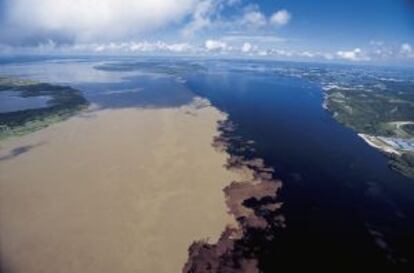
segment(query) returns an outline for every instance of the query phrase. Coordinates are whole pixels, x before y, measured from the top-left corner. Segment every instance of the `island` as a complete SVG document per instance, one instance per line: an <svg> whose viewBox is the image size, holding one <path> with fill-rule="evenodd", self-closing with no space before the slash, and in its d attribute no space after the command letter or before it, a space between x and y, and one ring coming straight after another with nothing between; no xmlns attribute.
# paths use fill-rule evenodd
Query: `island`
<svg viewBox="0 0 414 273"><path fill-rule="evenodd" d="M0 97L4 103L0 104L0 140L13 136L23 135L44 128L53 123L67 119L82 110L86 108L89 104L80 91L67 86L61 86L8 76L0 76Z"/></svg>

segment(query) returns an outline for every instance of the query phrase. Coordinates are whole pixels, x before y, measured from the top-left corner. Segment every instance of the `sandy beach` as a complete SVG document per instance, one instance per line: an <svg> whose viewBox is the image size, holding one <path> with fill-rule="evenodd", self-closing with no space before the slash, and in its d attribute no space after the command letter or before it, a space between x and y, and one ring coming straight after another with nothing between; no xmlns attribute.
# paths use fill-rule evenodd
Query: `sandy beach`
<svg viewBox="0 0 414 273"><path fill-rule="evenodd" d="M388 154L394 154L398 156L401 156L401 152L397 150L391 146L380 139L382 137L373 136L365 134L359 133L358 132L358 136L362 138L367 144L375 148Z"/></svg>
<svg viewBox="0 0 414 273"><path fill-rule="evenodd" d="M228 155L216 151L211 144L217 132L217 121L224 118L223 114L211 107L201 107L190 106L166 109L123 109L95 111L78 116L26 136L7 140L0 145L0 260L4 272L11 273L106 273L120 272L155 273L176 273L181 271L188 257L188 248L194 241L209 238L213 243L228 224L234 221L227 211L223 189L239 175L224 168Z"/></svg>

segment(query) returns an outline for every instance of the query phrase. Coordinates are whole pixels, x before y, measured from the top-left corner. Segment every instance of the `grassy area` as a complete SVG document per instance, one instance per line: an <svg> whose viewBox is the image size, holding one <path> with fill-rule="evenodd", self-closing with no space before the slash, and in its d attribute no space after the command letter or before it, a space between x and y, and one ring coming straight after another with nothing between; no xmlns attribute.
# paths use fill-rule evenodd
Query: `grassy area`
<svg viewBox="0 0 414 273"><path fill-rule="evenodd" d="M0 113L0 140L4 139L11 136L17 136L26 134L46 127L51 124L64 120L88 106L88 102L78 90L65 86L60 86L26 80L10 77L0 77L0 92L5 91L17 91L21 97L25 98L41 96L46 96L50 97L46 107L9 112L4 113Z"/></svg>

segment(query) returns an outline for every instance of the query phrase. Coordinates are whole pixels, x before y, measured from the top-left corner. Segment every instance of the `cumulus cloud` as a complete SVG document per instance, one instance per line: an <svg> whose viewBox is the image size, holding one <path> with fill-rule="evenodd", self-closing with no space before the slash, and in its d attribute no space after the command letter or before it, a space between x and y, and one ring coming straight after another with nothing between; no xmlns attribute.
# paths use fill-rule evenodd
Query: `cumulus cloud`
<svg viewBox="0 0 414 273"><path fill-rule="evenodd" d="M400 50L400 54L404 57L410 58L414 58L414 52L413 48L410 44L406 43L405 43L401 45Z"/></svg>
<svg viewBox="0 0 414 273"><path fill-rule="evenodd" d="M182 30L182 33L186 39L193 36L198 32L205 30L209 30L225 32L248 32L254 30L261 29L259 30L267 29L276 24L280 26L285 25L289 22L291 16L289 12L284 9L274 13L273 17L267 17L261 10L259 5L255 4L251 4L243 5L243 1L221 0L200 0L191 16L191 19Z"/></svg>
<svg viewBox="0 0 414 273"><path fill-rule="evenodd" d="M228 49L227 43L224 42L219 40L207 40L205 43L205 47L207 50L208 51L226 51L224 50Z"/></svg>
<svg viewBox="0 0 414 273"><path fill-rule="evenodd" d="M273 49L270 51L271 55L284 58L284 57L288 57L288 58L293 56L294 54L294 52L282 49Z"/></svg>
<svg viewBox="0 0 414 273"><path fill-rule="evenodd" d="M291 14L286 10L280 10L273 13L271 17L266 17L260 10L259 6L255 5L250 5L245 8L245 13L242 19L242 24L253 26L258 28L272 25L283 26L289 23L291 18Z"/></svg>
<svg viewBox="0 0 414 273"><path fill-rule="evenodd" d="M24 41L41 40L52 39L57 41L82 42L110 40L130 39L140 34L177 22L192 13L201 0L79 0L5 0L4 15L2 19L2 41L7 40L19 42Z"/></svg>
<svg viewBox="0 0 414 273"><path fill-rule="evenodd" d="M114 42L106 44L93 44L88 46L96 52L156 52L160 52L165 51L163 52L180 53L186 53L191 51L195 48L187 43L167 43L159 41L153 42L143 41L145 42L130 42L114 43Z"/></svg>
<svg viewBox="0 0 414 273"><path fill-rule="evenodd" d="M159 41L152 42L148 41L115 42L101 43L88 43L66 44L57 44L50 40L34 46L14 46L0 45L0 53L8 53L12 52L17 53L39 53L43 54L46 53L69 54L143 54L150 53L181 54L203 53L203 51L200 47L187 43L170 43Z"/></svg>
<svg viewBox="0 0 414 273"><path fill-rule="evenodd" d="M317 55L315 53L307 51L304 51L300 53L300 56L309 58L313 58Z"/></svg>
<svg viewBox="0 0 414 273"><path fill-rule="evenodd" d="M317 52L304 50L305 51L297 50L296 50L274 49L276 50L270 50L269 54L270 54L277 57L289 59L291 58L298 59L317 59L319 60L324 59L328 59L327 56L328 53Z"/></svg>
<svg viewBox="0 0 414 273"><path fill-rule="evenodd" d="M264 14L258 10L248 10L244 15L242 20L242 24L249 26L258 27L262 27L266 25L267 24L267 20Z"/></svg>
<svg viewBox="0 0 414 273"><path fill-rule="evenodd" d="M244 35L235 34L231 35L227 35L222 37L222 40L234 42L253 42L251 41L258 43L268 43L272 44L285 42L288 40L284 38L276 36L277 35Z"/></svg>
<svg viewBox="0 0 414 273"><path fill-rule="evenodd" d="M274 18L270 19L261 11L259 6L250 4L246 1L236 0L0 0L3 1L0 19L0 44L33 46L52 40L58 44L75 44L105 42L133 41L144 37L148 34L157 34L153 36L162 37L163 32L181 32L184 38L189 38L203 30L226 31L242 31L247 28L252 29L270 27L272 21L277 21L280 26L289 22L290 14L284 10L275 13Z"/></svg>
<svg viewBox="0 0 414 273"><path fill-rule="evenodd" d="M212 0L204 0L197 4L194 11L192 16L192 20L186 25L182 31L182 32L185 37L189 37L193 36L196 32L211 25L211 21L210 17L213 15L217 8L217 3ZM233 6L233 3L229 3L232 4Z"/></svg>
<svg viewBox="0 0 414 273"><path fill-rule="evenodd" d="M359 48L355 48L355 49L348 51L337 51L337 53L336 54L339 59L351 61L369 61L370 59L371 58Z"/></svg>
<svg viewBox="0 0 414 273"><path fill-rule="evenodd" d="M241 50L243 53L247 53L251 51L253 48L253 46L248 42L247 42L243 44L241 48Z"/></svg>
<svg viewBox="0 0 414 273"><path fill-rule="evenodd" d="M286 10L280 10L276 12L270 17L270 23L281 26L285 25L289 22L291 18L291 14Z"/></svg>

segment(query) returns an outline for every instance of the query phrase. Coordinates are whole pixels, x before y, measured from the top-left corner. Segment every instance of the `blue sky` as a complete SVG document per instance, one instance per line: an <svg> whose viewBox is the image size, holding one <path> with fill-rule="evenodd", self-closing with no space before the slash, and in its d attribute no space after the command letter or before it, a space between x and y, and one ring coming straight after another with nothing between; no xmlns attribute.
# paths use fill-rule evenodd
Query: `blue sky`
<svg viewBox="0 0 414 273"><path fill-rule="evenodd" d="M284 59L359 62L391 62L414 63L414 1L408 0L265 0L261 1L243 0L0 0L0 50L4 53L44 53L55 52L59 53L128 54L160 54L238 56Z"/></svg>
<svg viewBox="0 0 414 273"><path fill-rule="evenodd" d="M360 46L373 40L379 41L396 42L401 42L413 40L414 34L414 6L409 5L409 1L399 0L357 0L335 1L323 0L301 1L264 1L267 10L276 2L283 3L285 8L295 15L295 19L281 32L285 35L291 35L311 41L317 45L328 49L332 46Z"/></svg>

